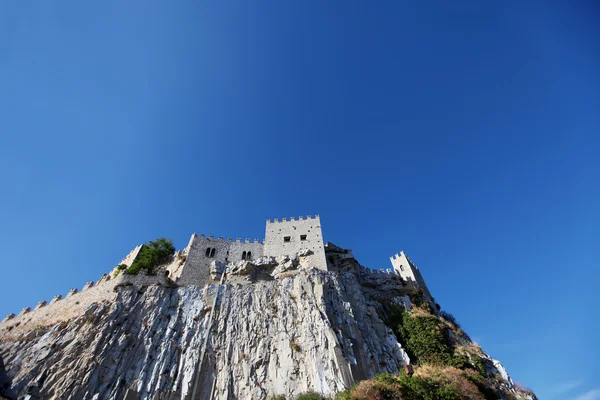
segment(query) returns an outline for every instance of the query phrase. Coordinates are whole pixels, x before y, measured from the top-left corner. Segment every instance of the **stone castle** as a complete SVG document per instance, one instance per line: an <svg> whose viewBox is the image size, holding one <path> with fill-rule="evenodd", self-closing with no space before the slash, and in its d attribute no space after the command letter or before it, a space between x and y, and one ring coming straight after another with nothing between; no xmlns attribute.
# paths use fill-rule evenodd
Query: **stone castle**
<svg viewBox="0 0 600 400"><path fill-rule="evenodd" d="M262 275L257 271L249 271L248 264L268 265L269 260L279 260L273 263L284 263L288 260L299 257L304 268L314 268L326 271L339 271L344 269L347 264L344 260L355 260L351 250L341 248L329 242L325 243L323 239L320 216L296 217L267 220L264 240L236 239L193 234L185 249L176 252L171 262L160 268L156 275L148 276L143 271L138 275L120 274L116 266L109 274L105 274L96 282L87 282L81 291L72 288L64 298L60 295L55 296L50 302L41 301L34 308L26 307L18 315L10 314L1 322L26 320L41 324L51 321L58 316L62 318L74 317L95 302L103 300L115 300L117 288L131 285L142 288L158 284L165 286L202 286L217 282L222 274L227 275L227 284L248 284L271 277ZM388 279L399 280L406 289L420 291L431 304L436 304L417 266L402 251L390 257L392 268L375 270L360 266L360 274L371 275L380 282ZM135 261L143 245L137 245L119 264L129 266ZM36 312L42 308L45 312Z"/></svg>
<svg viewBox="0 0 600 400"><path fill-rule="evenodd" d="M390 256L391 268L376 270L361 266L350 249L344 249L324 240L319 216L266 221L265 240L244 240L193 234L185 248L175 252L168 262L155 268L151 276L143 269L136 275L124 273L122 264L130 267L140 255L144 245L137 246L109 273L103 275L99 281L86 283L82 290L72 289L65 297L55 296L50 302L40 301L34 309L27 307L17 315L11 313L0 324L0 397L37 399L54 398L132 400L266 399L281 395L291 399L310 389L329 397L379 373L411 372L411 358L389 324L391 305L412 309L414 302L425 300L434 311L439 310L417 266L403 252ZM512 393L517 393L515 387L500 363L477 350L488 374ZM473 346L468 336L458 329L452 339L461 346Z"/></svg>

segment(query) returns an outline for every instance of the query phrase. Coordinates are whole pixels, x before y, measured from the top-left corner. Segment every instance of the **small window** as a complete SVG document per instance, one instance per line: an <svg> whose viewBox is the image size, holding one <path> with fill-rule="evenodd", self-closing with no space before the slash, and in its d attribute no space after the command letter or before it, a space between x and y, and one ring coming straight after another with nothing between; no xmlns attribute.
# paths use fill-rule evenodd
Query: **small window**
<svg viewBox="0 0 600 400"><path fill-rule="evenodd" d="M252 255L250 251L248 251L246 257L247 260L252 260Z"/></svg>
<svg viewBox="0 0 600 400"><path fill-rule="evenodd" d="M305 241L307 239L307 235L300 235L300 239L301 241Z"/></svg>
<svg viewBox="0 0 600 400"><path fill-rule="evenodd" d="M206 257L210 257L211 248L207 248L205 254Z"/></svg>
<svg viewBox="0 0 600 400"><path fill-rule="evenodd" d="M217 249L213 248L211 250L210 257L213 258L215 256L216 250Z"/></svg>
<svg viewBox="0 0 600 400"><path fill-rule="evenodd" d="M402 265L400 265L400 270L403 271L404 271L404 266Z"/></svg>
<svg viewBox="0 0 600 400"><path fill-rule="evenodd" d="M246 260L246 252L245 250L242 254L242 260Z"/></svg>
<svg viewBox="0 0 600 400"><path fill-rule="evenodd" d="M285 236L284 238L284 242L289 242L291 241L291 237L289 236Z"/></svg>

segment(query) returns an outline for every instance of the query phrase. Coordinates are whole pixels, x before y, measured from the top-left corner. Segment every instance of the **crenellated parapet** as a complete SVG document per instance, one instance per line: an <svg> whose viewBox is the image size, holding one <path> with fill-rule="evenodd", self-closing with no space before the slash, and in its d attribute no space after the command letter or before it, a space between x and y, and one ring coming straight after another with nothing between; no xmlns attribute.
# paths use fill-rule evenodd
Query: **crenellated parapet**
<svg viewBox="0 0 600 400"><path fill-rule="evenodd" d="M13 313L11 313L7 315L2 321L2 322L6 322L15 318L15 314Z"/></svg>
<svg viewBox="0 0 600 400"><path fill-rule="evenodd" d="M108 274L103 274L101 278L98 281L96 285L97 286L101 284L110 280L111 280L111 276Z"/></svg>
<svg viewBox="0 0 600 400"><path fill-rule="evenodd" d="M310 250L313 254L304 260L307 267L328 270L328 265L325 256L325 248L322 233L320 219L319 215L309 216L304 217L267 220L265 233L264 248L264 254L268 256L278 257L279 256L292 256L299 253L304 250Z"/></svg>
<svg viewBox="0 0 600 400"><path fill-rule="evenodd" d="M44 299L43 301L39 302L34 309L34 311L47 305L47 303Z"/></svg>
<svg viewBox="0 0 600 400"><path fill-rule="evenodd" d="M422 291L431 304L435 304L435 301L429 290L421 273L418 268L402 250L401 252L397 253L390 257L390 262L392 263L393 269L407 281L412 282Z"/></svg>
<svg viewBox="0 0 600 400"><path fill-rule="evenodd" d="M94 282L92 281L88 282L87 282L82 289L82 292L94 286Z"/></svg>
<svg viewBox="0 0 600 400"><path fill-rule="evenodd" d="M211 235L207 236L204 234L197 235L195 233L190 240L189 247L193 244L196 239L211 241L219 243L251 243L260 244L259 239L255 238L252 240L249 238L242 239L237 237L234 241L231 237L225 238L222 236L218 236L215 240L215 235Z"/></svg>
<svg viewBox="0 0 600 400"><path fill-rule="evenodd" d="M27 308L22 309L20 313L16 316L19 317L30 312L31 310L31 308L29 307L25 307Z"/></svg>
<svg viewBox="0 0 600 400"><path fill-rule="evenodd" d="M76 288L74 288L70 290L67 294L65 298L68 298L78 293L78 289Z"/></svg>
<svg viewBox="0 0 600 400"><path fill-rule="evenodd" d="M299 221L312 220L320 220L320 219L319 215L315 215L314 217L310 215L306 216L300 216L296 219L295 217L285 218L279 218L281 219L276 218L272 220L267 218L266 222L267 224L285 222Z"/></svg>
<svg viewBox="0 0 600 400"><path fill-rule="evenodd" d="M61 300L63 298L62 295L59 294L59 295L53 297L53 298L50 303L51 304L57 303L56 302Z"/></svg>

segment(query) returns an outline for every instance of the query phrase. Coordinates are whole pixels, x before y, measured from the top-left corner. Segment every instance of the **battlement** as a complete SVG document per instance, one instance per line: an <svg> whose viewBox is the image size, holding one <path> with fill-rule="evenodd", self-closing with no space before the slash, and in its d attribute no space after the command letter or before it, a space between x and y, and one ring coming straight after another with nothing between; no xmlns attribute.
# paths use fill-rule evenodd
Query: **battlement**
<svg viewBox="0 0 600 400"><path fill-rule="evenodd" d="M103 275L96 283L92 281L86 283L81 290L72 289L65 295L56 295L50 302L41 301L35 307L23 309L14 319L31 312L26 318L40 319L47 315L61 315L66 312L71 313L95 301L114 298L116 287L132 285L138 287L158 283L168 286L174 282L178 285L204 285L213 281L209 268L214 261L226 264L258 260L262 257L291 257L301 254L303 267L335 271L342 266L345 272L348 266L353 264L343 260L354 257L352 251L340 248L330 243L324 244L319 214L296 217L267 220L264 240L246 238L244 239L192 233L186 249L178 251L164 273L159 276L147 276L143 271L138 275L116 274L117 270ZM355 273L372 284L389 282L418 287L433 301L423 278L418 269L402 250L389 258L393 268L383 269L355 268ZM144 245L138 245L120 262L129 266L134 262Z"/></svg>
<svg viewBox="0 0 600 400"><path fill-rule="evenodd" d="M190 242L188 246L192 243L195 238L198 238L204 240L208 240L220 243L261 243L257 238L253 238L252 242L250 238L245 238L243 242L241 238L236 238L235 241L230 237L226 238L225 240L223 236L219 236L216 240L214 235L211 235L207 237L205 234L200 234L198 237L195 233L190 240Z"/></svg>
<svg viewBox="0 0 600 400"><path fill-rule="evenodd" d="M300 221L307 220L320 220L319 214L314 216L309 215L305 217L303 216L299 216L297 221L295 217L290 217L289 220L286 218L282 218L280 219L276 218L272 220L268 219L266 221L267 224L277 223L284 222Z"/></svg>

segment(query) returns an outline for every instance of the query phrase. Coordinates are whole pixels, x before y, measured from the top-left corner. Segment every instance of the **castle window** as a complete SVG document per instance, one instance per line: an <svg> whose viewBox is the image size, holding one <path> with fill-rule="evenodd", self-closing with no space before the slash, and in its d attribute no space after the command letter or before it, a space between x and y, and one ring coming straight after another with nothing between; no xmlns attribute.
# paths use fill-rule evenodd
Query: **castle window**
<svg viewBox="0 0 600 400"><path fill-rule="evenodd" d="M215 256L216 250L215 248L212 248L210 253L210 257L213 258Z"/></svg>
<svg viewBox="0 0 600 400"><path fill-rule="evenodd" d="M246 256L247 258L246 253L246 252L245 250L242 254L242 260L246 260Z"/></svg>
<svg viewBox="0 0 600 400"><path fill-rule="evenodd" d="M300 239L301 241L305 241L307 239L307 235L300 235Z"/></svg>
<svg viewBox="0 0 600 400"><path fill-rule="evenodd" d="M404 266L402 265L400 265L400 270L403 271L404 271Z"/></svg>
<svg viewBox="0 0 600 400"><path fill-rule="evenodd" d="M291 241L291 237L289 236L285 236L284 238L284 242L289 242Z"/></svg>
<svg viewBox="0 0 600 400"><path fill-rule="evenodd" d="M207 248L205 254L206 257L210 257L210 254L211 248Z"/></svg>
<svg viewBox="0 0 600 400"><path fill-rule="evenodd" d="M252 255L250 251L248 251L247 254L246 259L248 260L252 260Z"/></svg>

